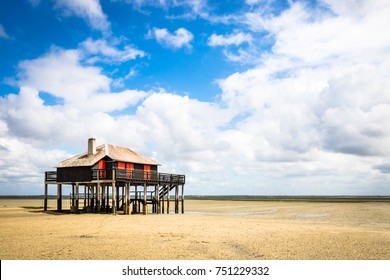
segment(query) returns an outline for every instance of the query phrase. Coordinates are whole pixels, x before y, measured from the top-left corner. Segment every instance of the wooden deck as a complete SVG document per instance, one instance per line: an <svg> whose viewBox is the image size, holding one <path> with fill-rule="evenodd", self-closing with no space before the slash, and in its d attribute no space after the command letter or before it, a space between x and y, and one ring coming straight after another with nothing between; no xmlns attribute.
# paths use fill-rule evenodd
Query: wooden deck
<svg viewBox="0 0 390 280"><path fill-rule="evenodd" d="M119 182L142 183L146 183L150 185L159 184L178 184L180 185L185 184L185 175L171 174L168 173L150 172L134 170L108 169L94 169L91 173L90 180L83 181L85 182L110 181L115 180ZM45 171L45 182L49 183L71 183L73 182L57 181L57 171Z"/></svg>

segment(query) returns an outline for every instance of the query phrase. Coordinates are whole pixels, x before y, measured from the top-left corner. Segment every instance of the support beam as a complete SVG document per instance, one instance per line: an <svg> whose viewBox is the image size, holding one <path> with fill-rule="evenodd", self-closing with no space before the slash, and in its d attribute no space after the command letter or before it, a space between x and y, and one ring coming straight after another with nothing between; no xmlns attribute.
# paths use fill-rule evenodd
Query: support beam
<svg viewBox="0 0 390 280"><path fill-rule="evenodd" d="M124 184L121 188L121 197L120 201L123 203L119 204L119 209L122 205L123 207L125 203L125 191L126 191L125 187L126 183L124 183Z"/></svg>
<svg viewBox="0 0 390 280"><path fill-rule="evenodd" d="M165 211L165 191L166 185L165 183L162 187L162 200L161 211L163 215Z"/></svg>
<svg viewBox="0 0 390 280"><path fill-rule="evenodd" d="M126 214L129 215L131 214L130 205L131 198L130 189L130 183L126 183L126 192L125 199L126 201L125 206Z"/></svg>
<svg viewBox="0 0 390 280"><path fill-rule="evenodd" d="M110 204L109 203L109 187L107 184L106 189L107 194L106 199L107 197L106 204L106 212L109 213Z"/></svg>
<svg viewBox="0 0 390 280"><path fill-rule="evenodd" d="M62 211L62 186L61 184L57 184L57 211Z"/></svg>
<svg viewBox="0 0 390 280"><path fill-rule="evenodd" d="M138 210L138 187L139 186L135 185L135 199L133 207L134 208L134 212L136 213L140 212Z"/></svg>
<svg viewBox="0 0 390 280"><path fill-rule="evenodd" d="M100 212L101 208L100 210L101 207L100 198L101 193L100 195L100 182L98 181L96 189L96 208L97 212Z"/></svg>
<svg viewBox="0 0 390 280"><path fill-rule="evenodd" d="M84 186L84 194L83 207L85 211L87 207L87 186Z"/></svg>
<svg viewBox="0 0 390 280"><path fill-rule="evenodd" d="M160 209L159 200L159 184L157 185L155 185L155 213L158 214L159 214Z"/></svg>
<svg viewBox="0 0 390 280"><path fill-rule="evenodd" d="M115 214L117 213L116 202L117 191L115 177L116 179L115 174L115 169L113 169L112 172L112 213Z"/></svg>
<svg viewBox="0 0 390 280"><path fill-rule="evenodd" d="M90 187L85 186L85 188L87 195L87 208L89 208L91 204L90 201Z"/></svg>
<svg viewBox="0 0 390 280"><path fill-rule="evenodd" d="M112 184L112 213L115 214L117 213L116 202L117 190L115 181L113 181Z"/></svg>
<svg viewBox="0 0 390 280"><path fill-rule="evenodd" d="M93 185L92 185L89 187L91 191L91 212L95 212L94 211L96 205L95 204L95 189Z"/></svg>
<svg viewBox="0 0 390 280"><path fill-rule="evenodd" d="M143 202L144 200L143 214L146 215L148 211L147 206L147 186L145 182L144 184L144 195Z"/></svg>
<svg viewBox="0 0 390 280"><path fill-rule="evenodd" d="M171 185L168 185L167 188L167 212L165 213L169 214L170 202L170 196L169 192L170 194Z"/></svg>
<svg viewBox="0 0 390 280"><path fill-rule="evenodd" d="M175 213L178 214L179 212L179 193L178 189L179 185L177 184L175 187Z"/></svg>
<svg viewBox="0 0 390 280"><path fill-rule="evenodd" d="M75 213L79 213L79 184L77 181L76 185L76 189L75 190L76 194L75 209Z"/></svg>
<svg viewBox="0 0 390 280"><path fill-rule="evenodd" d="M101 203L103 207L103 209L104 209L106 205L105 194L105 187L106 186L102 185L102 195L101 193L102 197L102 203Z"/></svg>
<svg viewBox="0 0 390 280"><path fill-rule="evenodd" d="M116 191L116 208L117 212L119 210L120 194L120 188L121 187L117 186Z"/></svg>
<svg viewBox="0 0 390 280"><path fill-rule="evenodd" d="M182 185L181 194L181 209L182 207L181 211L183 215L184 213L184 184Z"/></svg>
<svg viewBox="0 0 390 280"><path fill-rule="evenodd" d="M75 205L75 184L72 183L72 187L71 200L71 210Z"/></svg>
<svg viewBox="0 0 390 280"><path fill-rule="evenodd" d="M157 205L157 214L161 214L161 210L160 197L159 193L160 189L160 184L157 185L156 195L157 203L156 201Z"/></svg>
<svg viewBox="0 0 390 280"><path fill-rule="evenodd" d="M44 211L47 211L48 207L48 185L49 184L45 183L44 190Z"/></svg>

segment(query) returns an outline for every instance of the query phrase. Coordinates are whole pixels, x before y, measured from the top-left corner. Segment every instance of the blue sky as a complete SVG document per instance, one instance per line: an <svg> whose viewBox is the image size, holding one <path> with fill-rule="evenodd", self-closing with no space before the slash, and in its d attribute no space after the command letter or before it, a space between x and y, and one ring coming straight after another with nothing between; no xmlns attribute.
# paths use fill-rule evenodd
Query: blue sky
<svg viewBox="0 0 390 280"><path fill-rule="evenodd" d="M134 0L19 0L0 2L0 194L42 194L42 172L49 170L60 161L85 150L88 137L96 137L98 144L109 143L127 146L155 159L162 164L160 171L187 174L187 194L307 195L389 195L390 169L390 104L390 36L384 27L389 25L390 4L383 0L353 0L287 1L265 0L227 1Z"/></svg>

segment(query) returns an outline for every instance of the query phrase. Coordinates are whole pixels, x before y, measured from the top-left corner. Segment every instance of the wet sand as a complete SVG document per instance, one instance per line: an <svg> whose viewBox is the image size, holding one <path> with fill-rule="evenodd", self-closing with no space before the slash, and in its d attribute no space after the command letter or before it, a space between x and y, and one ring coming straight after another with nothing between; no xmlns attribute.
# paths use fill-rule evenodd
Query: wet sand
<svg viewBox="0 0 390 280"><path fill-rule="evenodd" d="M186 260L240 259L269 260L334 260L371 260L390 259L390 202L359 202L349 203L327 202L271 201L232 201L186 200L186 214L140 215L86 214L61 214L53 212L42 212L43 201L36 199L0 199L0 259L43 260L65 259L76 260L80 259L105 260L136 260L140 259L159 260L181 259ZM55 210L55 200L50 200L48 206Z"/></svg>

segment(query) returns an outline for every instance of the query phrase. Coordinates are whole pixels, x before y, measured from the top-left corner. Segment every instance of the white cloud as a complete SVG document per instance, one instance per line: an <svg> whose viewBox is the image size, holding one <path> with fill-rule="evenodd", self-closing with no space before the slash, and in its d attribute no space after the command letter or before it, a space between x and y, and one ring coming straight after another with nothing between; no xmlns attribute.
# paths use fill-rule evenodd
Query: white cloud
<svg viewBox="0 0 390 280"><path fill-rule="evenodd" d="M233 45L237 46L242 44L245 43L251 42L253 39L251 35L242 32L239 32L232 34L224 36L225 35L219 35L213 34L209 37L208 44L210 46L226 46Z"/></svg>
<svg viewBox="0 0 390 280"><path fill-rule="evenodd" d="M80 100L86 100L95 93L100 92L107 92L111 81L108 77L101 74L101 69L97 67L87 66L80 65L80 52L76 50L66 50L53 48L50 52L36 59L23 61L19 65L19 86L28 86L64 99L66 103L76 107Z"/></svg>
<svg viewBox="0 0 390 280"><path fill-rule="evenodd" d="M257 31L261 30L269 32L274 38L275 42L272 51L275 54L301 60L302 63L310 64L325 63L332 61L337 58L341 63L343 60L358 59L371 61L376 54L378 61L383 55L383 49L377 49L378 46L390 45L390 36L384 32L377 32L390 23L390 19L386 16L390 11L389 5L383 5L383 1L377 1L372 1L371 5L361 5L367 9L360 10L359 4L359 12L364 11L364 15L360 16L350 16L351 10L340 8L339 1L331 1L336 7L330 6L331 9L336 9L340 14L336 15L328 11L314 11L299 2L294 2L290 8L277 17L273 17L267 16L263 17L255 12L246 14L246 21L251 29ZM373 9L372 6L378 8L380 9ZM347 5L350 7L354 5Z"/></svg>
<svg viewBox="0 0 390 280"><path fill-rule="evenodd" d="M149 13L145 8L152 7L158 7L163 9L168 12L172 9L181 9L181 13L173 15L171 14L166 17L172 19L193 19L197 17L197 16L202 17L207 17L209 8L206 0L125 0L126 3L132 4L134 8L144 13Z"/></svg>
<svg viewBox="0 0 390 280"><path fill-rule="evenodd" d="M117 48L113 43L103 39L94 40L89 38L80 44L80 48L85 56L87 57L89 62L92 63L100 61L112 63L124 62L135 59L138 57L143 57L146 55L145 52L128 45L121 49Z"/></svg>
<svg viewBox="0 0 390 280"><path fill-rule="evenodd" d="M166 28L159 29L161 28L153 28L153 30L150 30L147 36L149 38L155 38L158 43L166 47L176 49L183 48L181 47L191 48L191 44L190 43L193 39L194 37L192 33L186 29L185 28L181 28L177 29L174 33L170 33Z"/></svg>
<svg viewBox="0 0 390 280"><path fill-rule="evenodd" d="M270 2L274 2L276 0L245 0L245 2L249 5L267 4Z"/></svg>
<svg viewBox="0 0 390 280"><path fill-rule="evenodd" d="M275 42L271 50L263 53L257 67L240 73L236 73L218 82L222 91L221 100L227 107L242 115L232 128L221 134L237 154L242 153L239 171L252 176L258 170L263 170L263 177L273 177L272 183L283 182L289 185L290 191L298 189L291 182L305 184L299 178L305 178L315 189L308 190L323 193L318 187L325 187L323 182L340 187L340 193L357 192L365 194L365 188L386 194L384 183L387 175L378 172L387 168L381 168L390 154L387 144L390 140L390 131L385 124L390 122L389 108L390 98L388 75L390 62L389 42L390 36L385 32L377 31L390 24L388 16L390 6L380 1L362 3L363 10L353 12L338 5L338 1L327 1L331 4L337 5L333 13L328 10L314 11L297 2L278 16L271 16L253 12L246 15L246 21L253 31L268 31L273 37ZM236 60L240 61L241 57L237 55ZM328 191L333 188L322 188Z"/></svg>
<svg viewBox="0 0 390 280"><path fill-rule="evenodd" d="M85 20L95 29L103 31L108 31L110 27L110 23L108 21L106 16L103 11L101 6L99 0L55 0L57 8L63 11L65 15L74 15L82 18Z"/></svg>
<svg viewBox="0 0 390 280"><path fill-rule="evenodd" d="M0 38L9 39L10 37L6 32L3 26L0 24Z"/></svg>
<svg viewBox="0 0 390 280"><path fill-rule="evenodd" d="M36 7L40 5L41 1L42 0L28 0L29 3L34 7Z"/></svg>
<svg viewBox="0 0 390 280"><path fill-rule="evenodd" d="M79 51L75 50L66 50L53 48L50 52L43 56L36 59L23 61L19 65L19 80L18 82L21 87L27 86L35 90L45 92L62 99L64 102L64 106L88 112L94 111L105 112L110 112L124 109L135 104L147 95L145 92L133 90L126 90L121 92L115 93L110 92L111 79L100 72L103 70L97 67L83 65L80 61L81 59Z"/></svg>

